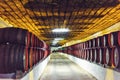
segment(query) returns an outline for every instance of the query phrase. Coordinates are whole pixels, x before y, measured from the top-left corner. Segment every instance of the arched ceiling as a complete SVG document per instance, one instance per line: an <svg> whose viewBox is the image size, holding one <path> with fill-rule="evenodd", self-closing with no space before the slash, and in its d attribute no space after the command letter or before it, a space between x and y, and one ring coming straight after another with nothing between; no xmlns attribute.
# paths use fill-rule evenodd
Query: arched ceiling
<svg viewBox="0 0 120 80"><path fill-rule="evenodd" d="M60 45L61 45L72 40L75 40L82 39L91 35L97 32L107 28L111 26L116 23L120 22L120 0L0 0L0 17L7 23L13 25L13 27L23 28L28 30L32 32L41 39L45 41L50 44L53 39L57 37L64 38L66 39L60 41L59 44ZM53 33L52 30L56 28L69 28L70 30L70 32L62 33Z"/></svg>

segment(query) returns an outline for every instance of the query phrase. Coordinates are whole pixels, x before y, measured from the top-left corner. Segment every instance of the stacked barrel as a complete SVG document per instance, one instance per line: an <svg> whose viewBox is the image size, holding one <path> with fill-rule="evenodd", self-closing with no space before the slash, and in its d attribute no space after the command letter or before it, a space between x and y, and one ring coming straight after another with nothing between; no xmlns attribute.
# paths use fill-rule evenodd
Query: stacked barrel
<svg viewBox="0 0 120 80"><path fill-rule="evenodd" d="M67 54L69 54L77 57L83 59L90 61L90 62L99 64L104 66L105 67L109 67L115 69L116 69L120 68L120 31L115 31L117 32L111 32L113 33L106 34L102 36L97 37L87 41L81 43L75 44L71 46L65 47L63 48L66 48ZM58 50L61 52L65 52L66 51L62 51Z"/></svg>
<svg viewBox="0 0 120 80"><path fill-rule="evenodd" d="M0 31L0 73L14 73L18 71L20 71L24 72L28 71L34 67L32 66L34 66L39 62L43 60L50 54L50 50L46 43L43 41L38 39L35 35L28 31L23 29L17 28L1 28Z"/></svg>

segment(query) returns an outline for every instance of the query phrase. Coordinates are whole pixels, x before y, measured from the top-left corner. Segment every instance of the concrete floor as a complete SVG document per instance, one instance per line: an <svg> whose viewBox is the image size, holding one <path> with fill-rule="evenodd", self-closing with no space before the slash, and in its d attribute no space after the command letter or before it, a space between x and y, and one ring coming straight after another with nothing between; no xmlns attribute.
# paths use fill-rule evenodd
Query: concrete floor
<svg viewBox="0 0 120 80"><path fill-rule="evenodd" d="M41 77L40 76L40 80L96 80L94 77L87 72L81 68L76 64L71 61L67 58L66 57L59 54L53 54L52 53L51 58Z"/></svg>

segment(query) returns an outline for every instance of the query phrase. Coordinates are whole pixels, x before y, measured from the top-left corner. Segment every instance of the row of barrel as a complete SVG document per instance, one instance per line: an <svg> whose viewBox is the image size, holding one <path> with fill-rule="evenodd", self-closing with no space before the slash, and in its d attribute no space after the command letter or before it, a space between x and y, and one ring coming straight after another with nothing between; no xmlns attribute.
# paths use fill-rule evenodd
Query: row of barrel
<svg viewBox="0 0 120 80"><path fill-rule="evenodd" d="M27 47L33 47L46 48L47 46L44 41L39 39L32 33L27 30L19 28L15 28L9 27L7 28L1 28L0 31L0 44L8 44L6 43L14 44L18 44L23 45Z"/></svg>
<svg viewBox="0 0 120 80"><path fill-rule="evenodd" d="M18 28L1 28L0 31L0 73L5 73L3 74L10 73L16 73L18 71L26 72L30 70L35 66L41 61L42 61L49 56L50 52L50 50L46 43L44 41L40 40L33 34L26 30Z"/></svg>
<svg viewBox="0 0 120 80"><path fill-rule="evenodd" d="M120 31L115 31L117 32L111 32L113 33L106 34L102 36L97 37L84 42L76 44L71 46L73 48L78 48L82 49L89 48L93 48L106 47L111 47L111 48L115 46L120 46Z"/></svg>
<svg viewBox="0 0 120 80"><path fill-rule="evenodd" d="M100 37L92 39L88 41L76 44L71 46L65 47L62 48L57 50L59 52L61 52L74 56L88 61L102 65L105 67L109 67L115 69L119 69L120 67L120 39L119 41L120 36L120 32L118 31L114 32L113 32L109 34L104 35ZM93 41L96 40L95 42ZM99 46L98 44L99 42Z"/></svg>

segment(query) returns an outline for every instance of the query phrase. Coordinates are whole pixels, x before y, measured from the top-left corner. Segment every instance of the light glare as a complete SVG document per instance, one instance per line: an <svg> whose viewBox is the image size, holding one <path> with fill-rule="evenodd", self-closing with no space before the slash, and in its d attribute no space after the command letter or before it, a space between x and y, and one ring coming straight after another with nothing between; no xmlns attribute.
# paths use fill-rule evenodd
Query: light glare
<svg viewBox="0 0 120 80"><path fill-rule="evenodd" d="M55 28L57 29L53 29L52 32L61 32L59 33L63 32L67 32L71 31L67 28Z"/></svg>

